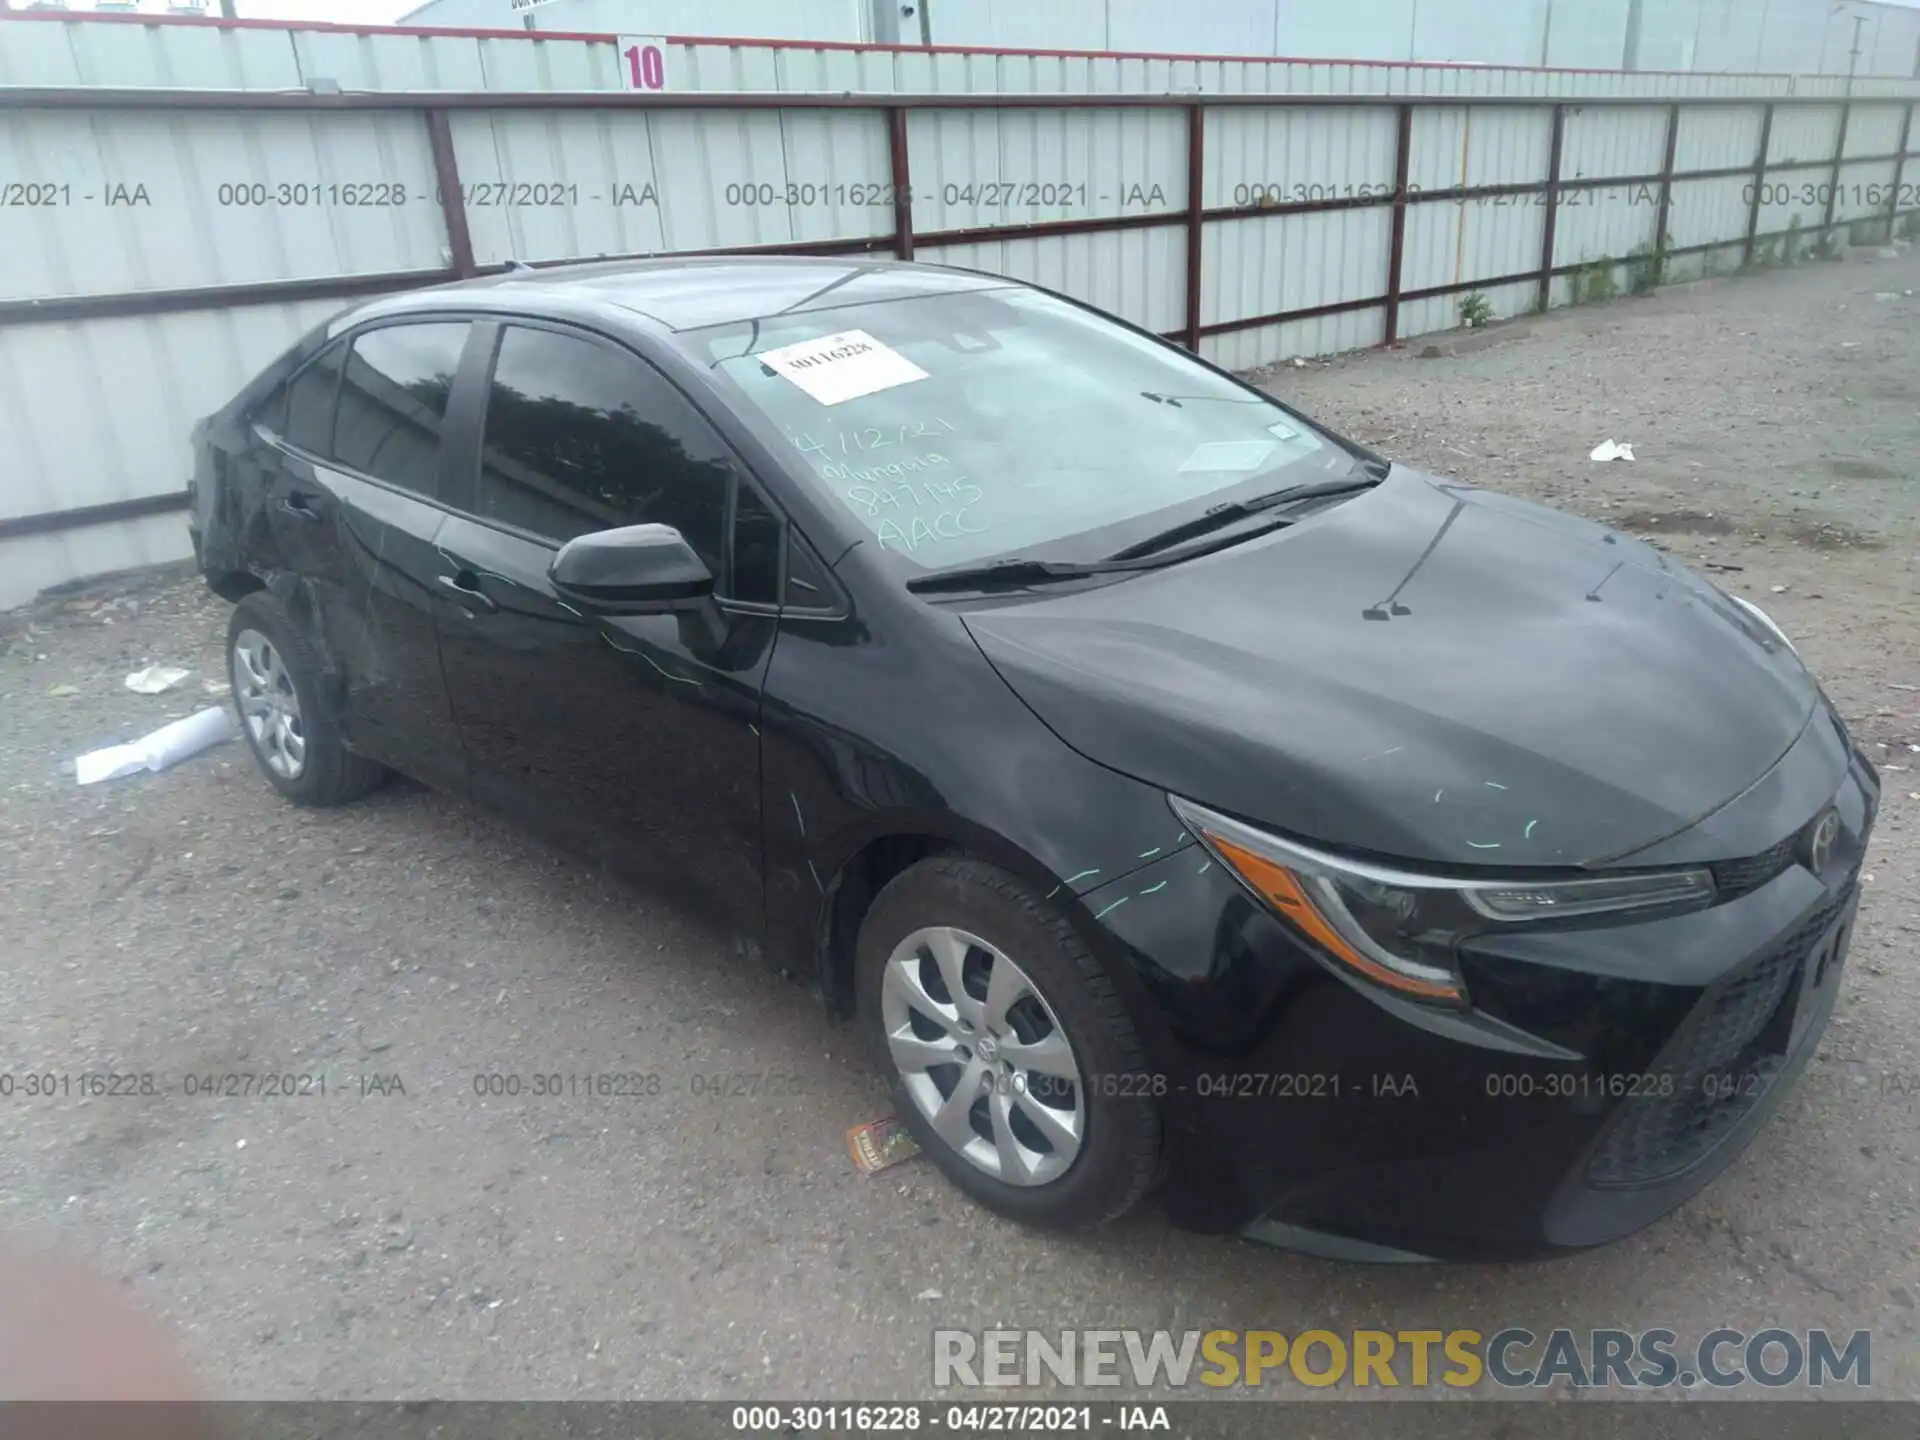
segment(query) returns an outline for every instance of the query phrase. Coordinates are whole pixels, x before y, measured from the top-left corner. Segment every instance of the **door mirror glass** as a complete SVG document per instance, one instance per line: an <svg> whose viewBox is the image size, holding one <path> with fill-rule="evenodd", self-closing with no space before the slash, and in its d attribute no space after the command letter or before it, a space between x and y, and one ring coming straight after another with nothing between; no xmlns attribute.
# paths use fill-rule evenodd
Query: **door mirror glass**
<svg viewBox="0 0 1920 1440"><path fill-rule="evenodd" d="M557 591L592 608L630 613L683 609L710 597L715 583L712 573L677 529L665 524L643 524L587 533L570 540L559 550L549 568L549 578Z"/></svg>

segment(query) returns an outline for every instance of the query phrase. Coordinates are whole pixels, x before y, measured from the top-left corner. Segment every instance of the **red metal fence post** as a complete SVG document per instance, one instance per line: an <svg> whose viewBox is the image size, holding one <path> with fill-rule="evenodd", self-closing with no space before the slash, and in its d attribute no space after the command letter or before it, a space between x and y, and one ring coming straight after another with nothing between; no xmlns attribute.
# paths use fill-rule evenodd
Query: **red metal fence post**
<svg viewBox="0 0 1920 1440"><path fill-rule="evenodd" d="M1397 342L1402 282L1413 114L1413 106L1404 103L1397 107L1397 126L1395 175L1390 226L1389 267L1384 313L1383 344L1391 346Z"/></svg>
<svg viewBox="0 0 1920 1440"><path fill-rule="evenodd" d="M453 269L460 278L468 278L478 274L448 115L444 109L430 109L424 112L441 206Z"/></svg>
<svg viewBox="0 0 1920 1440"><path fill-rule="evenodd" d="M904 107L894 106L888 110L889 144L895 227L894 246L897 258L903 261L911 261L914 257L914 241L907 119Z"/></svg>
<svg viewBox="0 0 1920 1440"><path fill-rule="evenodd" d="M1757 236L1762 194L1765 189L1765 177L1767 170L1774 113L1774 105L1770 102L1765 105L1757 155L1754 165L1747 231L1743 251L1743 266L1752 265Z"/></svg>
<svg viewBox="0 0 1920 1440"><path fill-rule="evenodd" d="M1826 232L1830 231L1833 225L1850 125L1852 102L1849 98L1843 103L1822 227L1822 245L1826 243Z"/></svg>
<svg viewBox="0 0 1920 1440"><path fill-rule="evenodd" d="M1537 303L1540 310L1550 309L1554 251L1565 123L1565 105L1555 104L1552 110L1548 172L1544 193L1546 209L1543 225L1542 252L1538 281L1539 290Z"/></svg>
<svg viewBox="0 0 1920 1440"><path fill-rule="evenodd" d="M1681 121L1681 107L1676 101L1669 109L1653 243L1655 257L1663 255L1667 249L1668 227L1675 170L1678 134Z"/></svg>
<svg viewBox="0 0 1920 1440"><path fill-rule="evenodd" d="M1204 110L1200 102L1196 101L1188 106L1188 199L1186 225L1186 311L1184 343L1189 350L1197 353L1201 337L1202 243L1204 227Z"/></svg>
<svg viewBox="0 0 1920 1440"><path fill-rule="evenodd" d="M1900 200L1907 153L1910 146L1915 106L1910 102L1904 114L1888 210L1888 241L1894 238L1895 223L1901 211Z"/></svg>

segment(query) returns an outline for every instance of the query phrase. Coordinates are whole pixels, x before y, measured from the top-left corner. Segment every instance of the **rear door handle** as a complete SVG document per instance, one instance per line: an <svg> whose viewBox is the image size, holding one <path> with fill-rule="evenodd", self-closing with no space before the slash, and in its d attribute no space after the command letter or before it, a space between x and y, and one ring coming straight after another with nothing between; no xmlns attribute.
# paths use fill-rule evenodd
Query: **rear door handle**
<svg viewBox="0 0 1920 1440"><path fill-rule="evenodd" d="M454 595L461 604L469 608L491 613L497 612L499 605L480 589L477 577L470 571L463 570L454 575L439 575L437 579L440 586Z"/></svg>
<svg viewBox="0 0 1920 1440"><path fill-rule="evenodd" d="M279 503L280 510L298 519L309 521L314 521L322 518L314 503L316 497L306 492L294 491L288 493Z"/></svg>

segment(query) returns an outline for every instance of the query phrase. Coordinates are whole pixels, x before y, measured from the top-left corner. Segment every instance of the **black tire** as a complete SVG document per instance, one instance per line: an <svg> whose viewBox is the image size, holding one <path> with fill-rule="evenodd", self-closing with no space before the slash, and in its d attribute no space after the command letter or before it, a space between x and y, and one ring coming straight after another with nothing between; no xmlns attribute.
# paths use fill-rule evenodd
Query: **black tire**
<svg viewBox="0 0 1920 1440"><path fill-rule="evenodd" d="M1141 1046L1119 995L1066 916L1013 876L978 859L952 855L927 858L896 877L877 895L861 926L855 960L860 1025L892 1092L898 1114L931 1159L956 1186L992 1210L1030 1225L1078 1230L1115 1219L1133 1207L1151 1186L1159 1145L1159 1114ZM945 925L968 932L1016 959L1060 1022L1083 1081L1084 1132L1079 1151L1063 1174L1037 1186L1007 1183L977 1167L940 1137L910 1095L889 1050L881 1008L885 968L896 947L917 929Z"/></svg>
<svg viewBox="0 0 1920 1440"><path fill-rule="evenodd" d="M305 740L304 762L293 777L276 772L242 714L241 732L263 775L284 798L298 805L320 807L343 805L361 797L380 785L389 773L383 766L348 749L338 728L323 708L322 683L328 669L317 646L272 594L260 590L244 597L235 607L227 633L227 666L237 708L243 695L235 645L244 632L253 630L267 639L278 654L298 703L300 724Z"/></svg>

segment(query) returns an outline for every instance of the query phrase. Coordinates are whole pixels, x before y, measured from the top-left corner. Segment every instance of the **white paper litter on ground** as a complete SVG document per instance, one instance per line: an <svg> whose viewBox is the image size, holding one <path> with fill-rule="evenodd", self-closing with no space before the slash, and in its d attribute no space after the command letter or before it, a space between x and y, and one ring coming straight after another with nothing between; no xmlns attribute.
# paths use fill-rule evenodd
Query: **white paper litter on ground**
<svg viewBox="0 0 1920 1440"><path fill-rule="evenodd" d="M234 733L232 715L226 707L210 707L154 731L130 743L107 747L79 756L75 762L76 781L83 785L133 774L143 770L158 772L224 741Z"/></svg>
<svg viewBox="0 0 1920 1440"><path fill-rule="evenodd" d="M185 668L153 664L126 675L125 682L127 688L138 693L151 695L164 693L183 682L192 672Z"/></svg>
<svg viewBox="0 0 1920 1440"><path fill-rule="evenodd" d="M863 330L850 330L759 353L756 358L785 377L822 405L832 405L894 387L928 378L928 373Z"/></svg>
<svg viewBox="0 0 1920 1440"><path fill-rule="evenodd" d="M1605 462L1621 459L1630 461L1634 459L1632 445L1617 443L1610 438L1590 451L1590 460L1597 462Z"/></svg>

